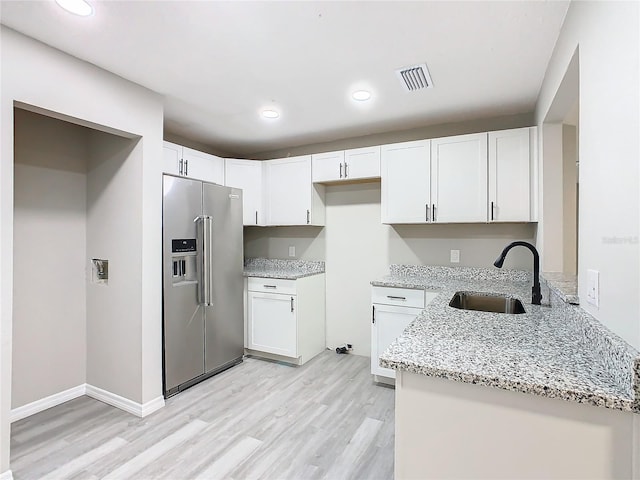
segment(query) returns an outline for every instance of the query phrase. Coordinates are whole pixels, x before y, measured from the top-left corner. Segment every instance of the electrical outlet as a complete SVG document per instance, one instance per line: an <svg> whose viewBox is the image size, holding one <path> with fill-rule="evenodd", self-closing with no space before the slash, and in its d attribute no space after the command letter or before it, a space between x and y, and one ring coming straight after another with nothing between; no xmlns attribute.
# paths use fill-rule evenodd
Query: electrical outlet
<svg viewBox="0 0 640 480"><path fill-rule="evenodd" d="M599 308L599 271L593 270L587 270L587 303L591 304Z"/></svg>
<svg viewBox="0 0 640 480"><path fill-rule="evenodd" d="M451 250L450 253L450 262L453 263L459 263L460 261L460 250Z"/></svg>
<svg viewBox="0 0 640 480"><path fill-rule="evenodd" d="M289 257L295 257L295 246L290 246L289 245L288 250Z"/></svg>

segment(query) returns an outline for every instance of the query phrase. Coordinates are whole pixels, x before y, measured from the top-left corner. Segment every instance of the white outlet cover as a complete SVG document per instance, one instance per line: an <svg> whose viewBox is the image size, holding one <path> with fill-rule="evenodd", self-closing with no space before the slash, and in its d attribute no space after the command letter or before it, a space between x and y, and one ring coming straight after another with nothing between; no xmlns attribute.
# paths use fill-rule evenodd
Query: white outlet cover
<svg viewBox="0 0 640 480"><path fill-rule="evenodd" d="M453 263L459 263L460 261L460 250L450 250L450 262Z"/></svg>
<svg viewBox="0 0 640 480"><path fill-rule="evenodd" d="M295 246L289 246L289 257L295 257Z"/></svg>
<svg viewBox="0 0 640 480"><path fill-rule="evenodd" d="M599 307L599 271L595 270L587 270L587 303Z"/></svg>

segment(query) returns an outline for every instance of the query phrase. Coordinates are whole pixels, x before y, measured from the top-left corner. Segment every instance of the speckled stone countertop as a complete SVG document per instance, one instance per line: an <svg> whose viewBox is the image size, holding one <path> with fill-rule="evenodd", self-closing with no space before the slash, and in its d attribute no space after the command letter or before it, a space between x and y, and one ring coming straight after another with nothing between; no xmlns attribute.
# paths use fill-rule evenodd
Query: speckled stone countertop
<svg viewBox="0 0 640 480"><path fill-rule="evenodd" d="M321 261L311 261L282 259L246 258L244 264L243 276L248 277L273 278L282 279L297 279L313 275L324 273L325 269L325 264Z"/></svg>
<svg viewBox="0 0 640 480"><path fill-rule="evenodd" d="M531 285L528 272L465 268L401 266L393 265L389 276L373 281L371 285L426 289L441 292L380 357L380 366L468 383L477 384L626 411L640 413L640 353L577 306L561 302L555 306L531 304ZM526 313L514 315L461 310L448 306L456 291L484 292L517 297L524 303Z"/></svg>
<svg viewBox="0 0 640 480"><path fill-rule="evenodd" d="M566 274L559 272L545 272L540 274L541 283L546 284L546 286L564 302L574 304L580 304L577 292L577 276Z"/></svg>

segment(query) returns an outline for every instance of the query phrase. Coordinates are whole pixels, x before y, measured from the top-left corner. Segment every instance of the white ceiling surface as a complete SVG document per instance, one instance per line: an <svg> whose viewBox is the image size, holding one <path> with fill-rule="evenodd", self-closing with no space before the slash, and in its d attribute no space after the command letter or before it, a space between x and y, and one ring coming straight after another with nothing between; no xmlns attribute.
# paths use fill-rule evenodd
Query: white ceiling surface
<svg viewBox="0 0 640 480"><path fill-rule="evenodd" d="M513 1L335 2L313 1L288 2L156 1L91 1L96 14L84 18L69 14L52 1L2 1L1 22L7 26L165 95L165 130L240 155L441 123L532 111L569 2L565 1ZM394 72L397 68L427 62L435 88L411 93L404 92ZM349 98L355 88L368 88L374 93L371 101L358 104ZM282 111L279 120L266 120L258 114L268 106Z"/></svg>

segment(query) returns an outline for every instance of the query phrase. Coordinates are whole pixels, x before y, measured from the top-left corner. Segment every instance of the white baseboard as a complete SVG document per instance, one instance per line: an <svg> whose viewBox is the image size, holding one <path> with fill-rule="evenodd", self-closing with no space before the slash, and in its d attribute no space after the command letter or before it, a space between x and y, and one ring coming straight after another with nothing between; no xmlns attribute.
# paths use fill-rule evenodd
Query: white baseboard
<svg viewBox="0 0 640 480"><path fill-rule="evenodd" d="M0 474L0 480L13 480L12 470L8 470Z"/></svg>
<svg viewBox="0 0 640 480"><path fill-rule="evenodd" d="M164 397L159 396L152 400L143 404L138 403L113 393L88 384L83 384L55 394L11 410L10 419L11 423L22 419L81 396L86 395L137 416L145 417L165 406ZM0 475L0 480L4 480L6 472ZM9 475L8 479L13 478Z"/></svg>
<svg viewBox="0 0 640 480"><path fill-rule="evenodd" d="M82 384L77 386L41 399L11 410L10 421L12 423L55 406L59 405L65 402L81 396L85 395L86 391L86 384ZM0 476L0 480L4 480L4 476Z"/></svg>
<svg viewBox="0 0 640 480"><path fill-rule="evenodd" d="M141 417L145 417L164 407L165 405L165 398L161 395L152 400L141 405L141 413L142 411Z"/></svg>
<svg viewBox="0 0 640 480"><path fill-rule="evenodd" d="M86 387L86 395L132 414L139 417L144 417L156 411L164 406L164 398L160 396L144 404L139 403L100 388L87 384Z"/></svg>

